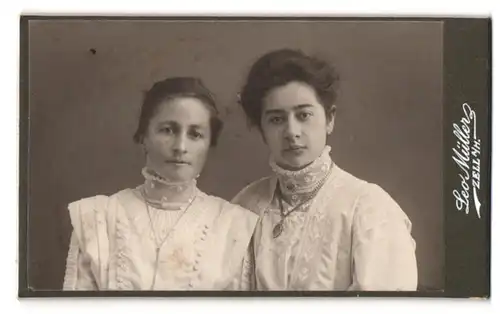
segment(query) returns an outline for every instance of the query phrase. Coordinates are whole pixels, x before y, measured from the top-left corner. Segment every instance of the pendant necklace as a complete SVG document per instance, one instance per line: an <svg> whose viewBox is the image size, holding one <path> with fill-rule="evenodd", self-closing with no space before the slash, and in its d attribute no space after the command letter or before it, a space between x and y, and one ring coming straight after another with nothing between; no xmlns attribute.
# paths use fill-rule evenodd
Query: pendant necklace
<svg viewBox="0 0 500 314"><path fill-rule="evenodd" d="M282 233L284 229L284 221L289 215L297 210L313 199L317 194L326 181L330 175L334 166L330 165L330 169L328 173L316 186L313 190L306 198L306 199L299 204L293 207L292 209L285 213L283 202L283 197L281 189L278 180L276 190L280 208L280 216L281 216L280 220L274 227L272 231L273 238L278 238Z"/></svg>
<svg viewBox="0 0 500 314"><path fill-rule="evenodd" d="M196 188L188 204L181 215L179 216L174 224L169 230L165 236L161 241L158 238L156 233L154 229L153 222L150 211L150 207L146 199L143 188L141 191L142 192L144 201L149 219L150 225L151 230L153 234L155 243L155 260L154 267L153 278L150 290L153 290L156 280L159 264L159 257L160 251L163 245L177 225L181 219L185 214L188 210L194 201L196 197Z"/></svg>

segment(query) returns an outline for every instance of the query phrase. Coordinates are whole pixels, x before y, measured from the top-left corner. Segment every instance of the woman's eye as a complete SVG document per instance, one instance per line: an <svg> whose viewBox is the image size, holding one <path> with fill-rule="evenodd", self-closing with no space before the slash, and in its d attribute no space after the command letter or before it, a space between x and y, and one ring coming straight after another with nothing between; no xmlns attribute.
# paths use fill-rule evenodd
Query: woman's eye
<svg viewBox="0 0 500 314"><path fill-rule="evenodd" d="M283 118L278 116L273 116L275 117L272 117L269 119L270 123L274 124L278 124L283 122Z"/></svg>
<svg viewBox="0 0 500 314"><path fill-rule="evenodd" d="M312 116L312 113L308 112L301 112L299 113L298 114L298 118L302 121L304 121L308 119Z"/></svg>
<svg viewBox="0 0 500 314"><path fill-rule="evenodd" d="M173 132L172 128L168 127L164 127L160 129L160 132L166 134L172 134Z"/></svg>
<svg viewBox="0 0 500 314"><path fill-rule="evenodd" d="M203 134L199 132L192 132L191 135L191 137L195 139L199 139L203 138Z"/></svg>

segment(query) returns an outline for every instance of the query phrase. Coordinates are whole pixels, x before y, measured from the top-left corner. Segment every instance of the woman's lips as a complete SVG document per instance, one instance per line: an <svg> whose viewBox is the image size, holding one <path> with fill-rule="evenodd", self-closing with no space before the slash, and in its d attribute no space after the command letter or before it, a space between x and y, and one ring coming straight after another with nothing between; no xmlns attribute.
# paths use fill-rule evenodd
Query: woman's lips
<svg viewBox="0 0 500 314"><path fill-rule="evenodd" d="M187 161L179 160L168 160L165 162L169 164L180 165L189 165L191 164Z"/></svg>
<svg viewBox="0 0 500 314"><path fill-rule="evenodd" d="M287 148L283 151L286 153L300 154L304 152L306 149L306 147L304 146L291 146Z"/></svg>

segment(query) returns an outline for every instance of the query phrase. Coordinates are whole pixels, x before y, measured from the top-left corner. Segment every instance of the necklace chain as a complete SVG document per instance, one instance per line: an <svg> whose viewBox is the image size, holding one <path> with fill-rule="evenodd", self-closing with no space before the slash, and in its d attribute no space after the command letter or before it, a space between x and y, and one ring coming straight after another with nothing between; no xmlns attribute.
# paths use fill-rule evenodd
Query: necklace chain
<svg viewBox="0 0 500 314"><path fill-rule="evenodd" d="M193 196L184 210L179 216L173 225L168 231L163 239L158 240L157 234L153 224L153 222L150 211L150 207L148 203L144 194L143 188L141 191L148 216L151 230L153 234L155 245L155 254L156 254L154 270L152 282L151 287L151 291L154 288L156 280L158 268L159 260L159 256L160 250L163 246L166 241L181 219L185 214L188 210L196 198L196 192Z"/></svg>

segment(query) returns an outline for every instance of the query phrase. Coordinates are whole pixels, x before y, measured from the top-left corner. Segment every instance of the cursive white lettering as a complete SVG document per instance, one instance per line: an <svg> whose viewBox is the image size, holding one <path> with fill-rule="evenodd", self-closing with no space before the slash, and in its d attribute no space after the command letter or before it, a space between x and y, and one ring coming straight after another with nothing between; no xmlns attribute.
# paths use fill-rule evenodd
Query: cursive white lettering
<svg viewBox="0 0 500 314"><path fill-rule="evenodd" d="M459 211L464 211L467 215L469 212L469 203L471 196L474 198L474 205L478 216L480 219L480 209L481 204L479 198L478 192L480 188L480 147L481 143L476 134L476 113L466 102L462 106L464 115L460 120L459 124L453 123L453 133L457 140L455 147L451 149L453 153L452 158L461 171L458 175L460 179L460 189L453 190L453 195L455 199L456 207ZM471 132L473 132L473 136L471 140ZM472 186L473 191L470 190Z"/></svg>
<svg viewBox="0 0 500 314"><path fill-rule="evenodd" d="M456 202L456 208L460 211L464 209L465 209L465 213L468 214L469 210L469 201L467 197L462 198L462 196L457 190L453 190L453 194L455 198Z"/></svg>
<svg viewBox="0 0 500 314"><path fill-rule="evenodd" d="M459 140L464 144L467 145L469 145L470 141L469 143L470 134L466 134L458 125L459 124L454 123L453 126L454 130L453 133L457 138Z"/></svg>
<svg viewBox="0 0 500 314"><path fill-rule="evenodd" d="M462 105L463 111L466 117L470 118L469 122L469 124L471 120L475 120L476 116L474 109L473 111L472 109L468 103L465 103Z"/></svg>

